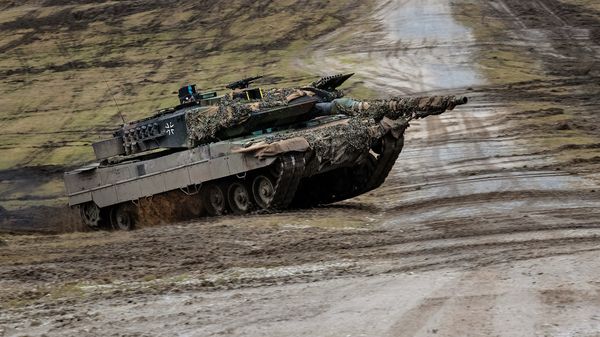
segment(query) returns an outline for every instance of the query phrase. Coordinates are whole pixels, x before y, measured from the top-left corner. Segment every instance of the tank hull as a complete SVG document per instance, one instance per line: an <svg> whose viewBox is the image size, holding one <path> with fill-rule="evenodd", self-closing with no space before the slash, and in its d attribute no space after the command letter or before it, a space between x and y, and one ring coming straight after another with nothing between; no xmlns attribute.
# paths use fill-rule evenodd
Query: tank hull
<svg viewBox="0 0 600 337"><path fill-rule="evenodd" d="M384 180L401 150L403 138L393 136L391 128L371 139L362 139L359 145L348 141L348 137L356 138L368 131L351 124L352 119L346 116L339 115L318 118L290 130L212 143L171 153L146 156L107 166L94 164L66 173L64 177L69 205L80 206L85 223L93 228L113 228L132 229L119 223L119 214L127 205L127 214L135 214L135 204L140 199L178 190L185 194L197 194L189 197L201 198L206 215L219 215L225 213L244 213L254 210L280 210L292 207L303 207L334 202L354 197L378 187ZM379 155L374 153L371 144L382 143ZM239 202L240 185L242 198L247 199L247 203ZM224 198L221 207L215 199ZM344 133L346 138L338 138Z"/></svg>
<svg viewBox="0 0 600 337"><path fill-rule="evenodd" d="M70 206L91 202L102 208L125 202L131 201L165 192L197 185L229 176L236 175L267 166L273 162L276 158L257 158L239 153L233 153L232 149L242 145L231 142L222 142L202 146L151 159L143 159L106 167L102 167L96 164L66 173L64 177L68 200Z"/></svg>

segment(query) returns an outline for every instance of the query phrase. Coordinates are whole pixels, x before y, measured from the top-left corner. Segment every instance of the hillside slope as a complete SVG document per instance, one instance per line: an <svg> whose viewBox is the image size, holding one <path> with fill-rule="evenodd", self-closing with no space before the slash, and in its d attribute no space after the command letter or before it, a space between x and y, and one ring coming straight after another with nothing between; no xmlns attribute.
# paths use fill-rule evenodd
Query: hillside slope
<svg viewBox="0 0 600 337"><path fill-rule="evenodd" d="M113 96L128 121L178 102L173 92L182 85L195 82L203 89L222 89L225 84L244 76L265 75L263 85L312 80L314 76L294 67L292 59L310 41L355 19L369 4L356 0L319 2L303 1L179 1L32 0L4 2L0 7L0 121L3 131L0 135L0 202L5 208L15 209L33 205L63 204L61 174L65 166L77 165L93 159L90 143L107 136L121 122Z"/></svg>

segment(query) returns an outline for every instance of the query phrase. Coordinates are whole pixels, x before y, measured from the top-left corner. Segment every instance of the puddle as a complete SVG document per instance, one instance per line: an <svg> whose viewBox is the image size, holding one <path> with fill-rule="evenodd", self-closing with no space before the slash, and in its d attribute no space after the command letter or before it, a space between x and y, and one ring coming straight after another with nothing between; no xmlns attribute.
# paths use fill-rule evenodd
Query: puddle
<svg viewBox="0 0 600 337"><path fill-rule="evenodd" d="M453 18L451 5L449 0L410 0L408 1L390 1L377 8L372 16L366 20L374 27L383 28L379 31L373 31L366 27L363 31L357 30L355 26L337 31L317 41L314 49L297 61L299 65L317 73L355 72L369 89L373 89L376 96L403 95L426 91L457 88L464 88L484 83L483 78L474 70L473 63L474 55L477 51L475 39L469 28L462 25Z"/></svg>
<svg viewBox="0 0 600 337"><path fill-rule="evenodd" d="M462 38L472 39L469 29L459 24L449 15L451 9L448 3L444 1L434 0L411 0L413 1L398 2L391 6L385 8L384 21L387 26L390 37L395 40L401 40L408 39L412 41L422 40L435 42L439 40L444 41L458 41Z"/></svg>
<svg viewBox="0 0 600 337"><path fill-rule="evenodd" d="M389 71L399 72L403 74L402 78L397 78L398 86L405 86L417 91L425 91L473 86L483 82L480 76L473 70L471 54L475 51L473 47L475 40L469 28L463 26L454 19L449 1L431 0L410 0L393 2L380 10L379 15L386 28L387 35L386 39L400 47L404 51L397 57L389 57L385 60Z"/></svg>

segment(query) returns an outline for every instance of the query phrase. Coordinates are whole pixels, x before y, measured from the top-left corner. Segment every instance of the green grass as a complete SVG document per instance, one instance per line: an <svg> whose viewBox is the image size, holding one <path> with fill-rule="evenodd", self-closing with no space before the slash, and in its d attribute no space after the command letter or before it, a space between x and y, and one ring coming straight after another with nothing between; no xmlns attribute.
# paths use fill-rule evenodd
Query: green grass
<svg viewBox="0 0 600 337"><path fill-rule="evenodd" d="M546 78L542 66L527 48L500 44L494 42L505 39L508 30L504 22L496 17L485 16L483 7L484 3L472 0L458 3L453 6L455 17L460 23L469 28L477 41L485 43L485 47L479 48L473 64L490 82L497 84L504 84L537 79Z"/></svg>
<svg viewBox="0 0 600 337"><path fill-rule="evenodd" d="M594 0L562 0L563 2L580 6L593 10L600 12L600 3Z"/></svg>

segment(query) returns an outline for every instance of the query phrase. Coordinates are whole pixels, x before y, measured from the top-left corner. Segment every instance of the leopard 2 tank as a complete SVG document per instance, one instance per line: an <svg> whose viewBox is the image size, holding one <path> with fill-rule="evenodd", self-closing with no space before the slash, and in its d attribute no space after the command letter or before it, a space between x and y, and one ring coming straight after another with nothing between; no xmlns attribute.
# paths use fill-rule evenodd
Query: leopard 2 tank
<svg viewBox="0 0 600 337"><path fill-rule="evenodd" d="M194 84L179 89L179 106L161 110L147 118L124 124L114 132L113 137L92 144L98 162L66 173L64 177L69 205L78 207L84 223L92 228L134 229L140 220L137 200L176 191L197 191L202 204L205 214L213 216L229 213L242 214L258 210L280 210L292 207L305 207L331 203L351 198L375 189L383 183L403 147L404 133L411 120L439 114L467 102L467 98L451 96L411 97L394 97L382 100L357 100L345 97L338 87L354 74L342 74L322 78L308 85L289 88L249 88L250 83L260 77L247 78L228 85L229 92L220 96L216 92L198 93Z"/></svg>

